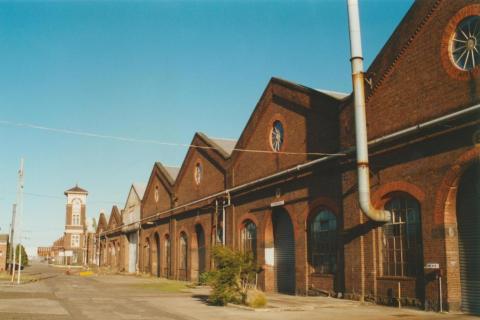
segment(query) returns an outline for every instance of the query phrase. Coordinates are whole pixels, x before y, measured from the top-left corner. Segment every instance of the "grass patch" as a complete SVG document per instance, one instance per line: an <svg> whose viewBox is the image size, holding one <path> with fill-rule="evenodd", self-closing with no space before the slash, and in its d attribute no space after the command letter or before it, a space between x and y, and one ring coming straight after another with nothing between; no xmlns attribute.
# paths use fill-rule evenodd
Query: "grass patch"
<svg viewBox="0 0 480 320"><path fill-rule="evenodd" d="M168 293L178 293L185 289L188 289L187 284L182 282L176 281L170 281L164 280L166 281L148 283L138 284L134 285L138 288L146 289L151 290Z"/></svg>

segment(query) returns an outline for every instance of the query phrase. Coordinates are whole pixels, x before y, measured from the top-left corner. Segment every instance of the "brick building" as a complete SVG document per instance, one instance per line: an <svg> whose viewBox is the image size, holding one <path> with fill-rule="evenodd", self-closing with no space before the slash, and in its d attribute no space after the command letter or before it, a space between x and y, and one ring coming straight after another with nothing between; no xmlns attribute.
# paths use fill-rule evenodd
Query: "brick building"
<svg viewBox="0 0 480 320"><path fill-rule="evenodd" d="M65 230L63 236L56 240L51 247L47 247L37 248L37 251L42 253L42 256L47 255L51 257L51 261L57 264L72 265L86 265L95 263L96 253L95 239L96 223L95 219L88 219L86 212L86 200L88 192L77 185L76 186L64 192L67 199L65 218Z"/></svg>
<svg viewBox="0 0 480 320"><path fill-rule="evenodd" d="M0 234L0 272L4 271L6 270L7 260L8 260L7 253L9 244L8 239L9 241L9 236L6 234Z"/></svg>
<svg viewBox="0 0 480 320"><path fill-rule="evenodd" d="M433 270L423 268L427 264L438 265L441 271L444 308L480 314L480 272L480 245L478 236L480 229L480 165L479 97L480 53L480 1L425 0L415 2L366 72L365 88L373 206L391 211L391 222L379 223L370 220L359 210L355 153L355 132L353 95L314 89L276 78L269 82L238 140L212 139L203 134L196 133L179 171L170 171L159 163L154 165L141 205L139 266L141 271L164 277L192 281L211 267L210 251L214 245L223 243L235 249L253 252L262 270L258 277L263 290L300 295L326 293L344 297L395 305L400 298L403 304L439 310L439 283ZM107 228L105 218L101 216L102 230Z"/></svg>

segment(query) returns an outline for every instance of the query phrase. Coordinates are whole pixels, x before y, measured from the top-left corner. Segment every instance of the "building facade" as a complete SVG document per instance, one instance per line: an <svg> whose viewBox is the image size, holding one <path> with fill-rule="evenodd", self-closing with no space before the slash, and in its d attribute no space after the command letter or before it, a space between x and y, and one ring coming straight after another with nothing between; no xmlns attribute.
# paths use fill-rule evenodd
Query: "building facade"
<svg viewBox="0 0 480 320"><path fill-rule="evenodd" d="M8 257L7 257L9 242L8 243L9 238L8 234L0 234L0 272L2 272L6 270Z"/></svg>
<svg viewBox="0 0 480 320"><path fill-rule="evenodd" d="M380 223L369 220L359 208L355 150L355 133L353 95L310 88L277 78L270 80L238 140L214 139L197 132L179 170L171 170L158 163L154 165L142 201L139 228L139 270L156 276L193 281L212 267L211 251L214 245L226 245L237 250L252 252L261 268L258 278L260 287L266 291L303 295L324 294L391 305L410 305L432 310L439 310L439 277L441 277L443 308L480 314L479 284L480 244L478 236L480 229L480 162L480 82L480 1L423 0L415 2L366 72L365 89L373 206L391 212L391 222Z"/></svg>

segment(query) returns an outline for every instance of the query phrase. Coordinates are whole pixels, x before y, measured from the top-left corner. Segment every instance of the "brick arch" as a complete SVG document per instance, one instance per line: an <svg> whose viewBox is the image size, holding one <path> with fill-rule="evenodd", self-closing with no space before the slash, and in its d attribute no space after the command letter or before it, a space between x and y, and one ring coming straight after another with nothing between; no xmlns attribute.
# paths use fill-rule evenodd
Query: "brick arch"
<svg viewBox="0 0 480 320"><path fill-rule="evenodd" d="M187 227L183 226L178 230L177 237L175 240L177 243L175 250L178 252L174 256L177 260L175 264L176 270L177 279L180 279L181 275L179 272L181 265L180 266L181 254L181 245L180 240L183 234L186 238L187 250L186 255L187 253L185 276L185 280L191 280L191 257L192 243L191 245L192 239L191 234Z"/></svg>
<svg viewBox="0 0 480 320"><path fill-rule="evenodd" d="M285 207L276 207L278 208L273 208L267 211L263 219L263 226L258 228L259 232L257 234L257 241L262 243L261 237L263 237L263 243L265 248L274 248L274 236L273 223L272 219L274 210L283 210L287 214L291 221L293 229L293 236L295 244L297 245L299 240L299 232L300 232L298 223L293 214L293 209L289 210ZM275 291L276 284L274 268L265 264L264 266L264 291ZM295 251L297 263L298 263L297 256L298 254L297 249ZM261 255L259 253L259 258Z"/></svg>
<svg viewBox="0 0 480 320"><path fill-rule="evenodd" d="M446 289L445 291L448 298L448 302L452 309L459 309L461 300L460 279L459 253L458 250L458 236L456 210L457 189L461 178L467 169L473 164L480 161L480 146L477 146L463 153L452 165L445 175L436 192L434 207L434 222L435 226L442 227L445 231L445 240L444 244L446 253L444 258L445 272L448 280L445 285Z"/></svg>
<svg viewBox="0 0 480 320"><path fill-rule="evenodd" d="M453 164L445 175L436 193L434 209L434 221L435 225L448 224L456 224L456 202L457 188L461 177L470 165L480 160L480 146L477 145L472 149L462 154Z"/></svg>
<svg viewBox="0 0 480 320"><path fill-rule="evenodd" d="M151 273L156 276L160 278L160 272L161 260L160 262L161 254L161 238L160 234L157 229L152 235L152 245L154 246L154 250L152 250L151 263L152 268Z"/></svg>
<svg viewBox="0 0 480 320"><path fill-rule="evenodd" d="M250 213L244 213L246 214L241 215L239 219L238 218L237 229L237 240L238 246L240 249L240 251L243 247L242 240L242 232L244 225L245 222L249 220L253 222L255 224L257 232L256 237L256 248L255 248L257 256L258 257L261 249L260 246L262 239L261 240L262 235L260 234L262 229L260 222L256 216Z"/></svg>
<svg viewBox="0 0 480 320"><path fill-rule="evenodd" d="M257 217L254 215L250 213L246 213L242 215L239 217L237 225L237 230L240 237L240 233L243 227L244 222L248 220L250 220L256 225L258 230L260 230L260 225Z"/></svg>
<svg viewBox="0 0 480 320"><path fill-rule="evenodd" d="M302 214L303 219L304 223L304 231L307 232L308 226L308 222L312 215L319 209L323 207L328 209L338 217L338 216L340 212L340 208L339 207L333 199L326 197L317 197L316 199L312 201Z"/></svg>
<svg viewBox="0 0 480 320"><path fill-rule="evenodd" d="M411 183L404 181L400 180L387 183L380 186L372 195L372 203L375 208L381 208L389 200L388 195L394 192L403 192L408 194L417 200L421 205L425 199L425 192L419 187Z"/></svg>
<svg viewBox="0 0 480 320"><path fill-rule="evenodd" d="M200 261L199 252L199 248L197 232L197 226L201 227L203 231L205 250L205 259L206 269L207 271L208 259L208 255L210 247L209 246L209 239L206 226L205 227L206 223L202 222L201 219L197 218L192 225L191 235L192 235L189 241L189 253L190 253L188 258L190 267L190 276L192 281L198 280L199 274L199 259Z"/></svg>
<svg viewBox="0 0 480 320"><path fill-rule="evenodd" d="M266 213L264 219L264 224L262 230L261 228L264 239L265 245L267 248L267 242L273 246L273 226L272 217L274 209L280 210L284 210L290 218L293 228L294 239L296 243L299 235L299 228L297 220L291 212L287 208L283 207L273 208Z"/></svg>

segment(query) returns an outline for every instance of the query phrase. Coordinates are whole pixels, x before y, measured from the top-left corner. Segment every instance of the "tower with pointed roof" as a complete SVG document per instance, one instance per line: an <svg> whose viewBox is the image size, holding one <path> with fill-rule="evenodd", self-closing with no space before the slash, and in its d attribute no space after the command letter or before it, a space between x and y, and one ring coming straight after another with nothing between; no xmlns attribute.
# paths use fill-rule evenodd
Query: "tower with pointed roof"
<svg viewBox="0 0 480 320"><path fill-rule="evenodd" d="M86 211L86 200L88 195L88 191L78 186L78 184L64 192L64 193L67 198L65 222L64 241L64 247L65 251L64 255L65 259L65 264L84 264L87 253L87 233L88 231Z"/></svg>

